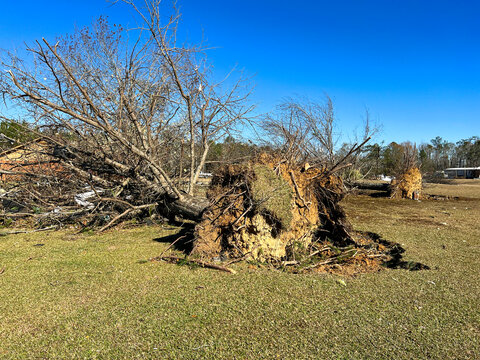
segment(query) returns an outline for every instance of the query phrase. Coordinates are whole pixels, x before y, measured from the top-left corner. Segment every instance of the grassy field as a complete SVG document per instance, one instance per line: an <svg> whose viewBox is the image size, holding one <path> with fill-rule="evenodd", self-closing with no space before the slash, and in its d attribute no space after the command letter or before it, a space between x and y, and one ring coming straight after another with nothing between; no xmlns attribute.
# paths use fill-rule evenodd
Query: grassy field
<svg viewBox="0 0 480 360"><path fill-rule="evenodd" d="M480 199L480 179L454 179L450 180L445 180L440 184L436 184L428 183L424 184L424 193L432 195L455 196L460 196L470 198L475 198Z"/></svg>
<svg viewBox="0 0 480 360"><path fill-rule="evenodd" d="M41 233L0 237L0 304L0 358L11 359L35 358L44 359L300 359L480 359L480 262L480 199L451 201L400 201L362 196L346 198L344 205L355 228L377 232L386 239L405 244L407 260L419 261L432 267L427 271L389 270L345 279L343 284L336 276L314 274L297 275L252 268L245 264L237 266L238 274L233 275L212 270L145 261L161 252L168 245L154 239L177 232L175 228L148 227L111 232L101 235L73 235L67 232ZM455 185L459 196L467 196L471 189Z"/></svg>

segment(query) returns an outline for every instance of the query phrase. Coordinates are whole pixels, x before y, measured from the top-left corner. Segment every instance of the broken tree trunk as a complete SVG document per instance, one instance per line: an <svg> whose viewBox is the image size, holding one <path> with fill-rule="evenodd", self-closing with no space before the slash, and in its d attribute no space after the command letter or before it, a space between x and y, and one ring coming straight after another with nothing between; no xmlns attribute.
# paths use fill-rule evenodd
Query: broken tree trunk
<svg viewBox="0 0 480 360"><path fill-rule="evenodd" d="M205 198L192 196L185 193L181 199L176 199L171 202L167 204L168 214L173 215L177 215L183 218L195 221L200 221L205 210L209 205L209 201Z"/></svg>

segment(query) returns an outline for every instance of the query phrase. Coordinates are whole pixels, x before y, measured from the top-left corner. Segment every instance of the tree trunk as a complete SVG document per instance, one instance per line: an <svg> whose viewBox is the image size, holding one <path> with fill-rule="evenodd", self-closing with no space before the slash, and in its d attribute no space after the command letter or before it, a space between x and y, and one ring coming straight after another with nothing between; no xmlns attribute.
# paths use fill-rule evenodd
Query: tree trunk
<svg viewBox="0 0 480 360"><path fill-rule="evenodd" d="M185 194L181 199L177 199L170 203L166 204L167 211L168 216L173 217L171 216L177 215L183 218L195 221L199 221L201 218L204 211L209 205L209 201L204 198L196 197Z"/></svg>
<svg viewBox="0 0 480 360"><path fill-rule="evenodd" d="M390 184L388 183L368 182L354 182L350 184L351 187L355 187L359 189L366 190L388 191L390 190Z"/></svg>

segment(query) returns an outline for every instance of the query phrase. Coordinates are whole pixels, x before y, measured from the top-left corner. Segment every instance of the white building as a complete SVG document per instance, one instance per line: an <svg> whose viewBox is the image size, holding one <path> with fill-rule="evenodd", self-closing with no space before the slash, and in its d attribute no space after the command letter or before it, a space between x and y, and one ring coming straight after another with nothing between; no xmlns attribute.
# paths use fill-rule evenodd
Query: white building
<svg viewBox="0 0 480 360"><path fill-rule="evenodd" d="M458 178L469 179L480 178L480 167L463 167L461 168L451 168L445 169L445 172L450 179Z"/></svg>

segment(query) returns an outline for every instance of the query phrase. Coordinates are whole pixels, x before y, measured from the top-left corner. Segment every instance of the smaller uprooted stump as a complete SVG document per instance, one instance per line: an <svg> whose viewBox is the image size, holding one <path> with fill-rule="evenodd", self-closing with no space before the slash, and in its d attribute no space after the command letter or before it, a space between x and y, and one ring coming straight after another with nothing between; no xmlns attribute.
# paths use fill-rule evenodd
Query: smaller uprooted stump
<svg viewBox="0 0 480 360"><path fill-rule="evenodd" d="M402 199L411 199L418 200L420 197L422 189L422 176L420 170L416 167L411 167L401 174L394 179L391 184L391 198Z"/></svg>
<svg viewBox="0 0 480 360"><path fill-rule="evenodd" d="M283 267L295 265L291 268L329 271L334 267L345 269L348 265L354 270L339 272L352 273L378 270L380 265L392 260L391 249L396 245L353 231L339 202L345 196L345 190L342 180L325 169L291 165L263 154L257 159L247 164L225 166L215 174L207 194L211 205L203 215L203 219L196 227L192 255L204 259L253 259L260 262L266 262Z"/></svg>

